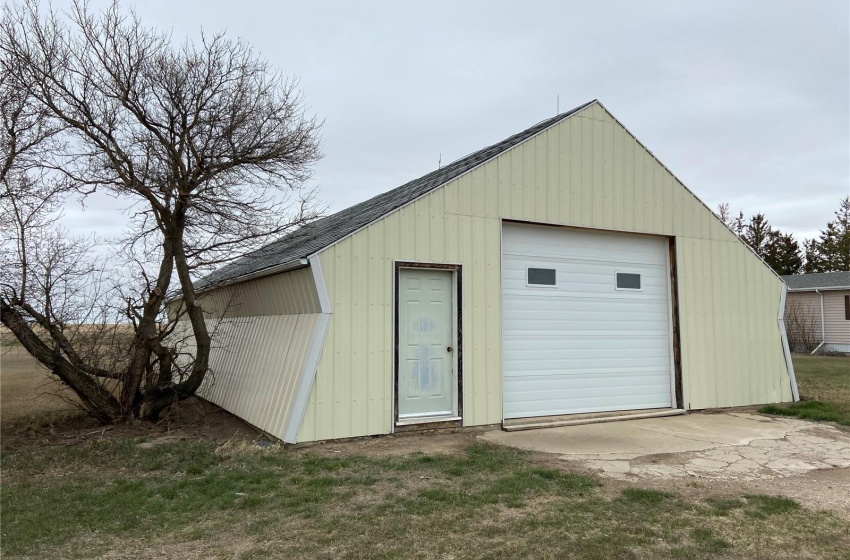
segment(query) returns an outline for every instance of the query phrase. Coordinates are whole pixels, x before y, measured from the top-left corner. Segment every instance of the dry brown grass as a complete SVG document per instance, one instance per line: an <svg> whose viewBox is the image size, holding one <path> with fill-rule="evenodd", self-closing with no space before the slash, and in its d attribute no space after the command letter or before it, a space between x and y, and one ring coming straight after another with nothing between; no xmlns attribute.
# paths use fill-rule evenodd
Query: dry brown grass
<svg viewBox="0 0 850 560"><path fill-rule="evenodd" d="M77 415L79 402L75 395L53 378L46 369L33 358L17 343L9 340L11 334L7 331L0 333L2 348L0 352L0 423L5 427L12 425L59 422L68 417Z"/></svg>

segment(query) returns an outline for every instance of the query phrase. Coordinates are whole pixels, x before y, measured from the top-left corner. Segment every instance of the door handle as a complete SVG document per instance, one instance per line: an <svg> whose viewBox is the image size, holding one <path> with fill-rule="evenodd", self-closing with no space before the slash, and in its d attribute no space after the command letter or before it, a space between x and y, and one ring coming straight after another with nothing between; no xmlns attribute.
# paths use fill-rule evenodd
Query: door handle
<svg viewBox="0 0 850 560"><path fill-rule="evenodd" d="M453 353L453 348L450 346L448 346L447 349L447 351L451 353L452 351Z"/></svg>

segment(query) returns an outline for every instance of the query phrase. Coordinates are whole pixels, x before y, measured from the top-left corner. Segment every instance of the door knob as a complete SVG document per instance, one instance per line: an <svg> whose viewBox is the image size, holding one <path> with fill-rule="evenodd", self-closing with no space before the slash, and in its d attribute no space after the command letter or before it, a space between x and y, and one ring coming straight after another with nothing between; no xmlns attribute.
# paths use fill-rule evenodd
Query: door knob
<svg viewBox="0 0 850 560"><path fill-rule="evenodd" d="M448 346L447 349L447 351L451 353L453 350L454 349L450 346Z"/></svg>

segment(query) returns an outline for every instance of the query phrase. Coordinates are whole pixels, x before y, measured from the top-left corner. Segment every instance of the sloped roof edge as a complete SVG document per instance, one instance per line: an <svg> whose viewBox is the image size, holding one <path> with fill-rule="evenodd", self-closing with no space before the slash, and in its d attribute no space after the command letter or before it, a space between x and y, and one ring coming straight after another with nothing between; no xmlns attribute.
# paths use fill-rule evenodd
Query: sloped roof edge
<svg viewBox="0 0 850 560"><path fill-rule="evenodd" d="M846 289L850 290L850 271L838 271L840 272L815 273L781 276L788 287L789 291L803 291L826 290Z"/></svg>
<svg viewBox="0 0 850 560"><path fill-rule="evenodd" d="M593 100L538 123L495 144L483 148L403 185L308 224L285 236L241 257L195 282L195 288L201 290L257 278L278 272L281 264L309 257L344 239L388 214L416 200L562 121L599 101Z"/></svg>

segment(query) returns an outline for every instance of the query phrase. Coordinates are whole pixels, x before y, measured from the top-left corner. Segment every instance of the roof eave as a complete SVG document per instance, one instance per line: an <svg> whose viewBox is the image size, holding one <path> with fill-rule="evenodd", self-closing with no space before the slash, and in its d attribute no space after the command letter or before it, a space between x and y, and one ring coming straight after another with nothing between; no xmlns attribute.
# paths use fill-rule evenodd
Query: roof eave
<svg viewBox="0 0 850 560"><path fill-rule="evenodd" d="M196 294L200 294L210 290L217 289L236 284L276 274L290 271L310 266L309 261L306 257L297 259L229 279L219 283L212 283L196 290ZM165 303L167 304L180 299L183 297L179 295L169 299Z"/></svg>
<svg viewBox="0 0 850 560"><path fill-rule="evenodd" d="M846 286L840 286L818 287L792 288L788 287L788 292L803 292L826 291L837 291L850 290L850 285Z"/></svg>

